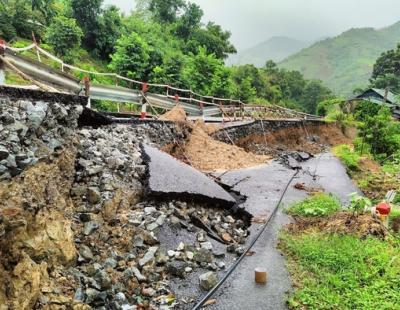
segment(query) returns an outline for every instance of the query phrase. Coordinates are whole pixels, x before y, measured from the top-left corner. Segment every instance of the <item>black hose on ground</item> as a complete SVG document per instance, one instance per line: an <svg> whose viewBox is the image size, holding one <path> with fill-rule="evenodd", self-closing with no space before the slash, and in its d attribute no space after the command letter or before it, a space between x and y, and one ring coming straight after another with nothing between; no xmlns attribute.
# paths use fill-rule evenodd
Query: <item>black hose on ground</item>
<svg viewBox="0 0 400 310"><path fill-rule="evenodd" d="M277 211L290 185L294 179L298 174L301 170L297 170L290 179L281 195L279 200L276 205L273 211L262 228L252 241L248 248L244 252L229 269L224 276L205 296L194 306L192 310L199 310L214 294L228 278L238 266L260 237L266 229L269 223Z"/></svg>

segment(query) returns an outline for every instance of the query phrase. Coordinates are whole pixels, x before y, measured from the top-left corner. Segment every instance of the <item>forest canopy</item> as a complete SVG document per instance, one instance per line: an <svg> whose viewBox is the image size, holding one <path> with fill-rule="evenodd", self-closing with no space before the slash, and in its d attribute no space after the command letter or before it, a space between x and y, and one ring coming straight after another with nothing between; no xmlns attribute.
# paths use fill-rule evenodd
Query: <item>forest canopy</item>
<svg viewBox="0 0 400 310"><path fill-rule="evenodd" d="M31 40L33 33L40 44L45 44L53 52L68 62L85 66L85 60L80 57L84 51L97 61L104 63L107 69L141 81L163 83L190 89L205 96L210 95L239 99L246 103L278 104L315 114L318 102L333 98L332 92L319 81L305 79L300 72L281 69L272 61L267 61L264 67L260 68L250 65L227 67L223 61L237 50L230 40L232 34L214 22L203 23L204 12L199 5L183 0L139 0L136 9L126 16L115 6L104 6L102 0L0 0L0 37L12 43L22 39Z"/></svg>

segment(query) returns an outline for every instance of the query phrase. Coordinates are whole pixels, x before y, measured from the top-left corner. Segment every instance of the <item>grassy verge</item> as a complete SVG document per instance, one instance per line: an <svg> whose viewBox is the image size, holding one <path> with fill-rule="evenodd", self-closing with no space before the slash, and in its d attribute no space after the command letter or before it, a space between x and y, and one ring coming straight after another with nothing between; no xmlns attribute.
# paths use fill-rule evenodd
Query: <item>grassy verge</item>
<svg viewBox="0 0 400 310"><path fill-rule="evenodd" d="M292 215L303 216L323 216L332 214L340 210L341 208L340 202L334 196L323 193L318 193L313 196L295 204L291 206L288 210L288 214Z"/></svg>
<svg viewBox="0 0 400 310"><path fill-rule="evenodd" d="M364 240L354 236L342 236L322 233L294 235L284 233L281 237L281 248L288 261L288 267L296 287L295 293L289 299L288 304L291 309L400 309L400 263L399 252L400 248L398 244L370 237Z"/></svg>
<svg viewBox="0 0 400 310"><path fill-rule="evenodd" d="M318 194L290 207L288 213L293 215L296 219L295 223L288 226L280 235L279 247L287 259L287 266L294 284L295 292L288 298L288 305L290 309L400 309L400 243L398 239L387 235L384 228L376 238L369 234L384 226L368 214L355 215L350 212L340 211L341 207L338 201L334 197L324 194ZM357 231L368 232L358 235Z"/></svg>
<svg viewBox="0 0 400 310"><path fill-rule="evenodd" d="M400 190L400 164L388 162L390 161L385 162L381 165L373 160L371 156L367 154L362 156L352 147L348 145L340 145L333 148L333 152L343 163L346 167L349 174L354 181L367 197L376 202L380 201L384 198L387 191L395 189ZM400 194L396 196L400 200Z"/></svg>

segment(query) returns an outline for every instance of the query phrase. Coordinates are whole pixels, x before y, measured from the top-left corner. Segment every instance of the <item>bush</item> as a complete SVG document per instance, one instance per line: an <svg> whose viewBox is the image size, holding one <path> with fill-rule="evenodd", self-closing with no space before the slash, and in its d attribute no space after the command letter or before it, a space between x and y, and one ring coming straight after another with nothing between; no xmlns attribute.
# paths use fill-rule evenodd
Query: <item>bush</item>
<svg viewBox="0 0 400 310"><path fill-rule="evenodd" d="M336 156L342 160L342 161L348 169L354 171L359 170L359 163L360 155L353 150L349 145L340 145L333 148L333 152Z"/></svg>
<svg viewBox="0 0 400 310"><path fill-rule="evenodd" d="M52 23L48 28L46 34L46 38L47 42L53 46L55 52L58 56L67 57L72 55L74 50L78 48L81 42L81 39L83 35L82 31L76 23L75 19L67 18L63 16L59 16L54 19Z"/></svg>
<svg viewBox="0 0 400 310"><path fill-rule="evenodd" d="M288 209L288 213L292 215L304 216L308 217L311 216L325 216L333 214L341 209L341 205L338 199L329 194L321 193L315 195L293 205Z"/></svg>

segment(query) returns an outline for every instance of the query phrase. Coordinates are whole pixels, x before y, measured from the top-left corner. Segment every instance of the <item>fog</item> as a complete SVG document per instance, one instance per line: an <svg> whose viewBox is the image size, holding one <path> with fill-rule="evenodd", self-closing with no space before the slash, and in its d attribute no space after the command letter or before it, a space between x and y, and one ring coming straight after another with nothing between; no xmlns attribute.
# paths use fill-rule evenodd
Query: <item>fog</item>
<svg viewBox="0 0 400 310"><path fill-rule="evenodd" d="M348 29L356 27L368 27L381 28L392 24L400 20L400 0L263 0L191 0L199 4L205 13L203 22L213 21L221 25L232 33L232 41L239 50L245 49L274 36L285 36L301 40L310 41L330 36L335 36ZM105 4L114 4L120 7L125 12L131 11L135 6L135 0L105 0Z"/></svg>

